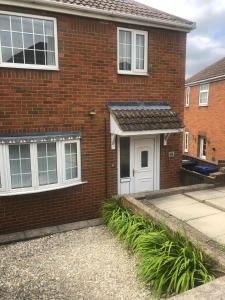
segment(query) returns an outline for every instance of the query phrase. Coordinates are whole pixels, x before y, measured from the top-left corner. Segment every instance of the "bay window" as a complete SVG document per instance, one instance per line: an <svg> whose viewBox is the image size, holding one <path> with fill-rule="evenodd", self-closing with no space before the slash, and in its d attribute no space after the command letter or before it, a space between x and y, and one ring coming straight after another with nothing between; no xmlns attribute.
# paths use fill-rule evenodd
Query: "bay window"
<svg viewBox="0 0 225 300"><path fill-rule="evenodd" d="M4 12L0 11L0 67L4 67L38 69L58 69L57 38L57 32L56 19L47 17L21 14L20 13Z"/></svg>
<svg viewBox="0 0 225 300"><path fill-rule="evenodd" d="M1 142L0 147L0 196L5 195L29 193L58 188L69 185L73 185L81 183L81 169L80 146L80 139L72 136L70 139L64 138L57 138L53 137L49 138L28 139L24 138L18 139L12 143L13 142Z"/></svg>
<svg viewBox="0 0 225 300"><path fill-rule="evenodd" d="M118 28L118 73L121 74L147 75L147 64L148 42L148 33L144 31L132 30L133 29Z"/></svg>

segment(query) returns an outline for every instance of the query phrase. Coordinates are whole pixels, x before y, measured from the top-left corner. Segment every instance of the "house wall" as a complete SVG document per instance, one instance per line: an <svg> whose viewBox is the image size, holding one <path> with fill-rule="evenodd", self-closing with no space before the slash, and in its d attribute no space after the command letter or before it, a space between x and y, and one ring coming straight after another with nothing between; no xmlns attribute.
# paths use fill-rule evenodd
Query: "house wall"
<svg viewBox="0 0 225 300"><path fill-rule="evenodd" d="M175 111L183 118L184 76L186 40L186 33L121 24L105 21L25 9L16 9L0 6L2 10L20 11L24 13L56 17L58 25L59 63L60 71L51 71L12 69L0 68L0 133L23 133L59 131L82 131L81 145L82 161L82 180L86 182L82 185L55 191L35 194L18 196L0 197L0 234L10 232L71 222L98 217L102 202L109 196L117 193L117 154L110 148L109 113L106 106L108 101L143 100L147 101L152 100L169 101ZM117 74L117 26L148 30L149 36L149 51L148 64L149 76L130 76ZM168 146L161 145L161 189L179 185L179 170L182 152L182 137L177 134L169 139ZM94 108L97 112L96 116L90 118L89 111ZM175 158L169 158L167 153L171 150L175 151Z"/></svg>
<svg viewBox="0 0 225 300"><path fill-rule="evenodd" d="M190 132L189 135L189 150L188 154L193 156L198 157L199 153L198 137L201 135L206 136L207 140L207 160L213 162L218 162L218 160L225 160L225 121L224 117L225 91L225 81L223 80L221 81L213 82L209 84L209 89L208 106L204 107L199 107L199 85L193 86L191 87L190 98L190 106L184 109L184 116L185 130Z"/></svg>

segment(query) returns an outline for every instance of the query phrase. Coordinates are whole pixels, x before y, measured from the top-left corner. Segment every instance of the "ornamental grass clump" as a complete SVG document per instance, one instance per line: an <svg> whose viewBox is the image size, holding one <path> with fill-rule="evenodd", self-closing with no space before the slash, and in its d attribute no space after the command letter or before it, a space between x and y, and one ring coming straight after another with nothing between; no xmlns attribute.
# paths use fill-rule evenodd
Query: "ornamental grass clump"
<svg viewBox="0 0 225 300"><path fill-rule="evenodd" d="M158 224L141 216L137 216L122 207L120 199L112 199L103 204L102 214L104 222L126 246L136 254L138 259L138 277L146 284L151 287L151 291L157 296L169 296L183 292L200 285L211 281L214 277L211 270L211 263L203 254L200 249L195 248L184 234L178 233L174 233L162 224Z"/></svg>

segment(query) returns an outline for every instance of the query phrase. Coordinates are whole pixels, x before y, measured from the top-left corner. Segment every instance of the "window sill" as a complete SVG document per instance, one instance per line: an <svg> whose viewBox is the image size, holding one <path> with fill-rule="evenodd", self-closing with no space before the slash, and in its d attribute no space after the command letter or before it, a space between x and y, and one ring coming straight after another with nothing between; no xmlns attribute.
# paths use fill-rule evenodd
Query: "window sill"
<svg viewBox="0 0 225 300"><path fill-rule="evenodd" d="M199 107L208 107L208 104L199 104Z"/></svg>
<svg viewBox="0 0 225 300"><path fill-rule="evenodd" d="M124 75L139 76L149 76L149 73L145 73L145 72L142 73L128 72L117 71L117 74L120 75Z"/></svg>
<svg viewBox="0 0 225 300"><path fill-rule="evenodd" d="M59 67L57 66L51 66L47 67L49 66L35 65L31 65L15 64L0 64L0 68L13 69L19 69L26 70L26 69L30 70L34 70L49 71L59 71Z"/></svg>
<svg viewBox="0 0 225 300"><path fill-rule="evenodd" d="M45 192L58 190L67 188L75 186L82 185L87 183L87 181L78 181L68 184L59 186L55 186L43 188L38 189L34 190L25 190L6 192L3 191L2 193L0 190L0 197L12 196L21 195L33 194L37 193L41 193Z"/></svg>

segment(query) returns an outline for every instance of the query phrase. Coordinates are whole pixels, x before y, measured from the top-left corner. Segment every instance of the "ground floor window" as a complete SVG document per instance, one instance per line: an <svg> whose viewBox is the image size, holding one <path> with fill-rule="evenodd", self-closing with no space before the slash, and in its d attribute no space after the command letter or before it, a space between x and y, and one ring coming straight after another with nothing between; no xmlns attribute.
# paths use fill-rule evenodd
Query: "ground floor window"
<svg viewBox="0 0 225 300"><path fill-rule="evenodd" d="M75 139L77 140L69 141L62 140L51 142L31 142L21 141L17 144L0 144L0 195L3 193L13 194L33 191L53 189L59 187L68 185L73 183L77 183L81 181L81 166L80 139Z"/></svg>
<svg viewBox="0 0 225 300"><path fill-rule="evenodd" d="M206 137L202 136L199 136L199 157L202 159L206 159L207 151L206 153L207 149L207 141Z"/></svg>
<svg viewBox="0 0 225 300"><path fill-rule="evenodd" d="M184 137L184 152L186 152L186 154L189 150L189 132L186 131Z"/></svg>

